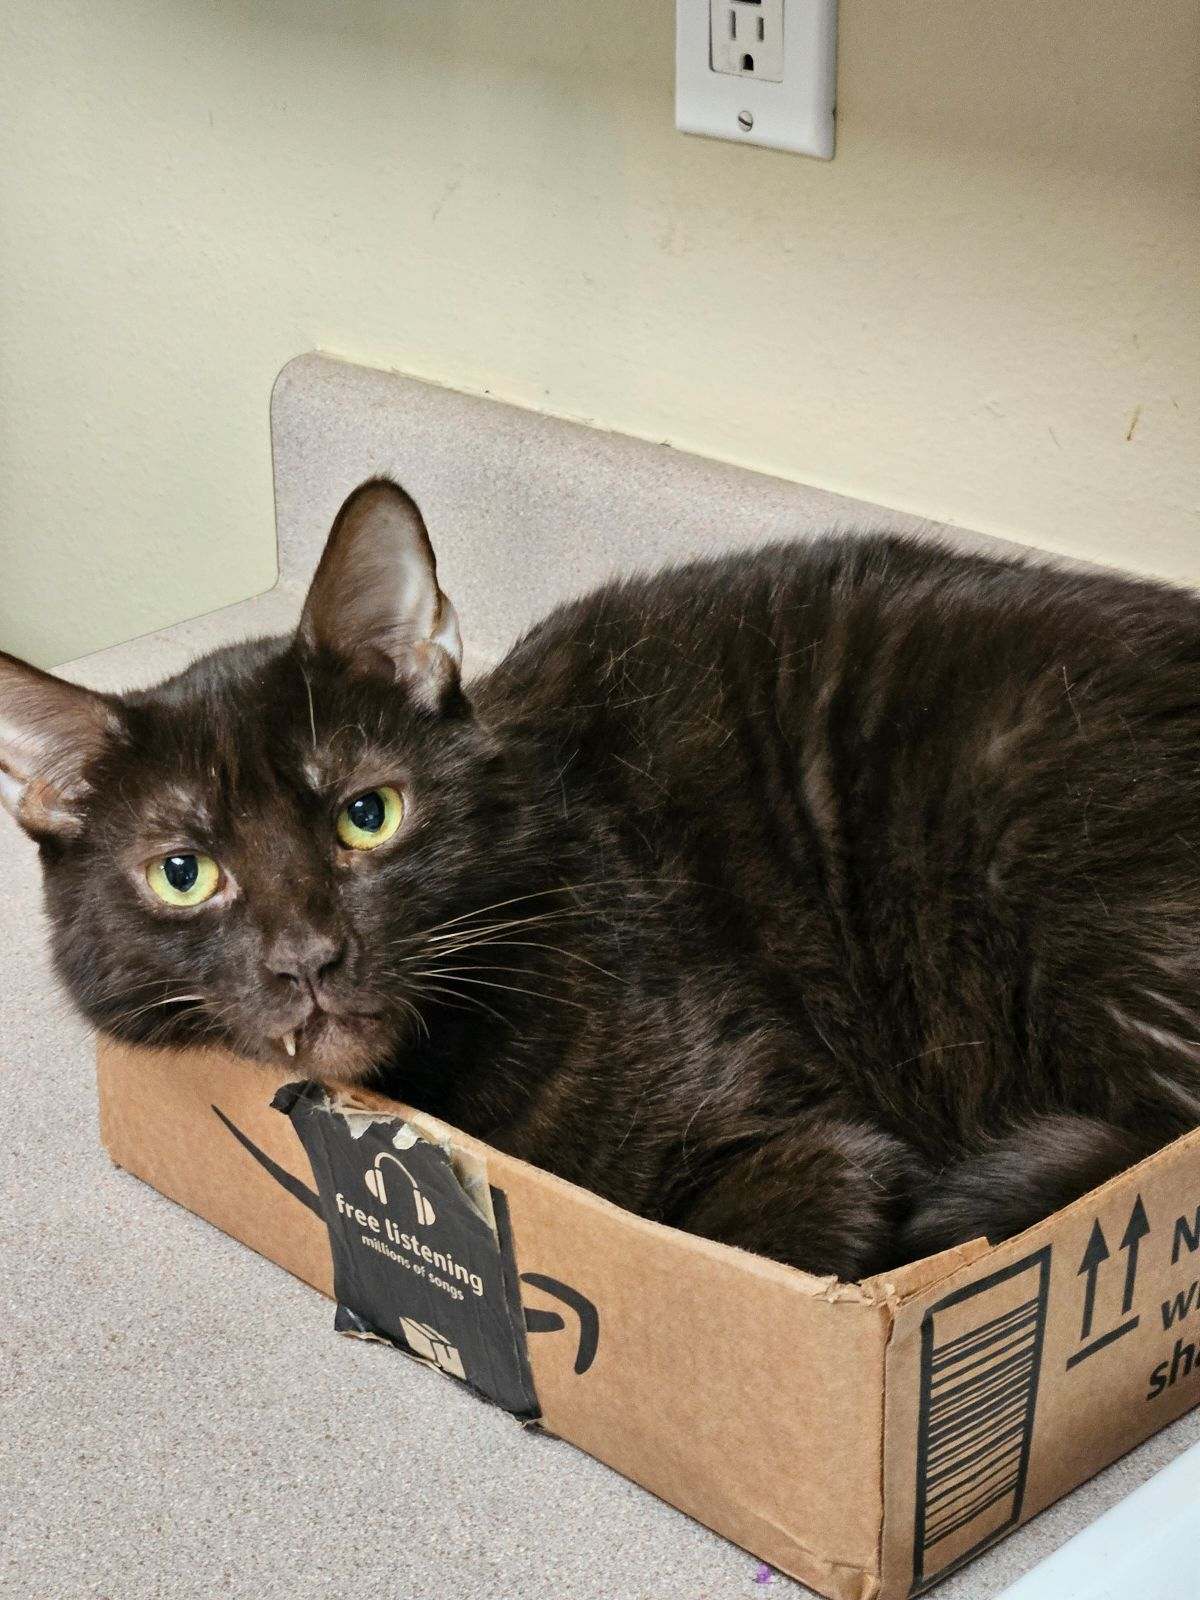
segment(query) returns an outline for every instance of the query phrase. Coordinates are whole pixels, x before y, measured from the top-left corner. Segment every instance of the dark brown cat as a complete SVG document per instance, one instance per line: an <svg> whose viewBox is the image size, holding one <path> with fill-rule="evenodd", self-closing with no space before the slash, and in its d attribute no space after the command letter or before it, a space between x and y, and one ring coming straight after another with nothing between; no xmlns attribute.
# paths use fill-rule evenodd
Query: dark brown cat
<svg viewBox="0 0 1200 1600"><path fill-rule="evenodd" d="M644 1214L814 1270L854 1277L967 1237L1013 1233L1200 1121L1200 601L1162 586L987 560L881 537L784 546L617 583L554 613L464 694L458 631L419 512L399 488L375 481L353 495L338 517L295 635L218 650L152 692L97 696L0 656L0 796L40 846L57 966L73 998L98 1027L135 1041L217 1041L313 1077L370 1082Z"/></svg>

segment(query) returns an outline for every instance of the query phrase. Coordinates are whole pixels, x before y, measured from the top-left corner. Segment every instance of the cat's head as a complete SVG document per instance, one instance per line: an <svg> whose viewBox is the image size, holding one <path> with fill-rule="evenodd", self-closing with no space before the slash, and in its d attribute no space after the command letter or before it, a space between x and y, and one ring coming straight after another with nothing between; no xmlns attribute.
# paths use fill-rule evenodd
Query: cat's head
<svg viewBox="0 0 1200 1600"><path fill-rule="evenodd" d="M102 1030L127 1039L166 1043L210 1040L326 1078L351 1080L398 1054L417 1022L413 1004L440 925L485 903L477 868L501 842L515 805L503 755L472 714L459 684L461 647L456 612L438 587L434 555L420 512L402 489L379 479L357 489L337 516L294 636L231 646L207 656L155 689L119 696L91 693L0 654L0 800L40 846L56 965L78 1007Z"/></svg>

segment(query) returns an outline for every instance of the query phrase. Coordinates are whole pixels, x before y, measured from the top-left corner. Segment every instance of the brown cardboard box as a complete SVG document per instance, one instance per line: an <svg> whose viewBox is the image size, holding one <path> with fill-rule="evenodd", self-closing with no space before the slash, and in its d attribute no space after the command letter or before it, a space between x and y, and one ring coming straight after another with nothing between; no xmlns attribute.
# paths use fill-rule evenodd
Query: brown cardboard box
<svg viewBox="0 0 1200 1600"><path fill-rule="evenodd" d="M218 1054L150 1052L103 1044L98 1060L102 1135L114 1161L328 1295L338 1266L339 1326L352 1333L385 1335L592 1454L770 1563L836 1600L894 1600L935 1581L1200 1401L1200 1129L1016 1239L992 1249L980 1241L861 1285L825 1280L649 1222L416 1113L365 1093L327 1106L324 1094L281 1092L286 1076ZM354 1302L383 1285L387 1305Z"/></svg>

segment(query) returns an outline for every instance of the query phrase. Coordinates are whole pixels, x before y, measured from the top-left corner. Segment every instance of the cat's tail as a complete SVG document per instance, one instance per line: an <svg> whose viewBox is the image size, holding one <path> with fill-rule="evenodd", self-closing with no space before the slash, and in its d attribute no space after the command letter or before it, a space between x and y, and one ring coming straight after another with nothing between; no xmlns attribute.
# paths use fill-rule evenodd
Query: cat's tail
<svg viewBox="0 0 1200 1600"><path fill-rule="evenodd" d="M917 1259L978 1237L997 1242L1023 1231L1146 1157L1165 1142L1161 1131L1137 1133L1082 1115L1052 1114L1025 1120L983 1149L946 1168L919 1201L901 1235L907 1259Z"/></svg>

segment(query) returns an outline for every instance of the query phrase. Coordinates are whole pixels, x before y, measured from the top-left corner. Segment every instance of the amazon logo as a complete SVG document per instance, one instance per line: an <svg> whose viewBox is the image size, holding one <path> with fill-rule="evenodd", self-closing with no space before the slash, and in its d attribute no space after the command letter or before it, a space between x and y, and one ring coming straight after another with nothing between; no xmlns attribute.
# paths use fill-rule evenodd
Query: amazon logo
<svg viewBox="0 0 1200 1600"><path fill-rule="evenodd" d="M592 1367L597 1355L601 1329L598 1308L578 1290L546 1274L530 1272L520 1274L520 1281L559 1302L569 1316L569 1320L575 1335L574 1371L580 1377ZM229 1133L250 1156L283 1189L327 1225L327 1220L319 1194L284 1168L240 1130L216 1104L210 1108ZM526 1334L553 1334L567 1330L568 1316L559 1311L522 1305ZM413 1202L419 1222L433 1222L434 1216L432 1205L421 1193L411 1176L402 1168L413 1189ZM378 1163L366 1180L373 1195L383 1201L383 1179Z"/></svg>

